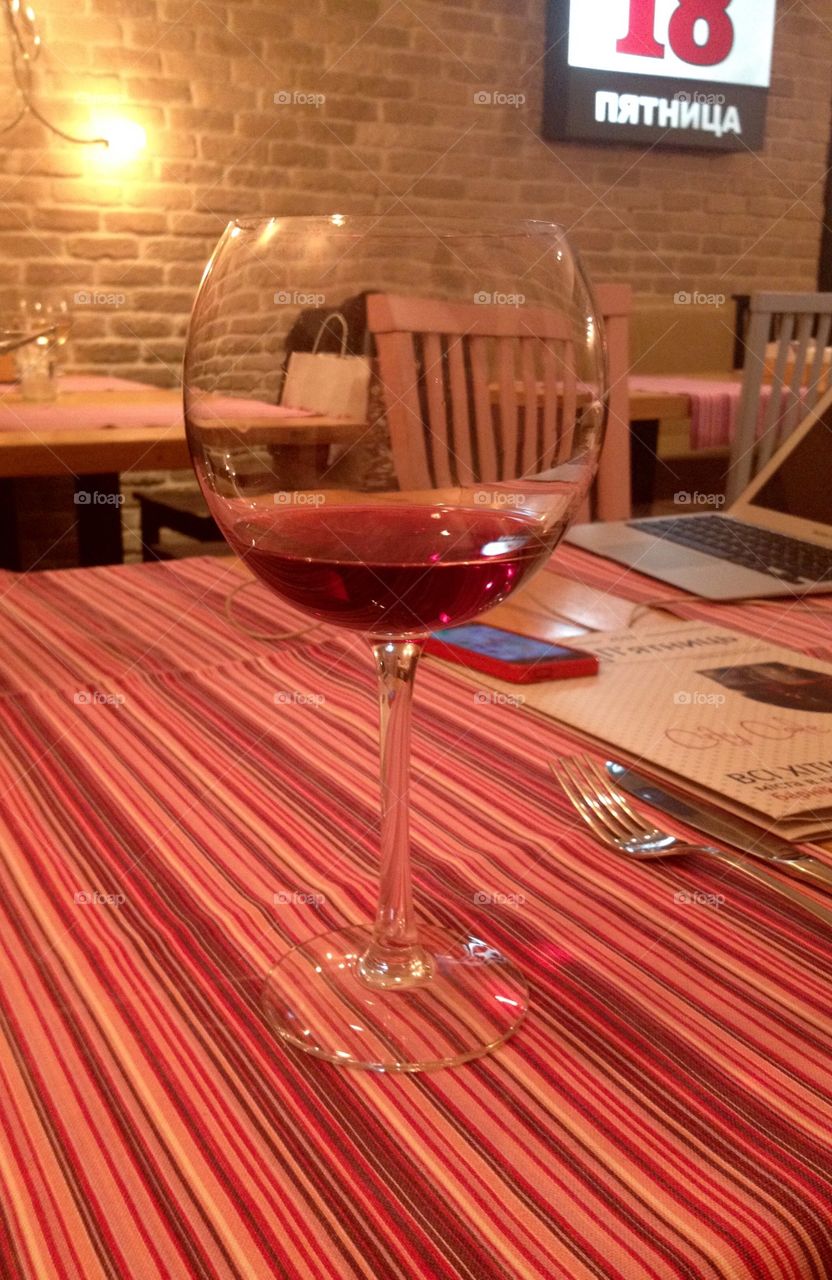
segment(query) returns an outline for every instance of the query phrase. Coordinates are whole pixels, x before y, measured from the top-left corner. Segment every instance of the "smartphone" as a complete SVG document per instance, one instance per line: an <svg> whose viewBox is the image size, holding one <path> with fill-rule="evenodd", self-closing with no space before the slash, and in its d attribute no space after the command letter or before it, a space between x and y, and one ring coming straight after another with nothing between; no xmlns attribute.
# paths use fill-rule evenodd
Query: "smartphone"
<svg viewBox="0 0 832 1280"><path fill-rule="evenodd" d="M475 623L434 632L425 643L425 652L506 681L516 683L541 682L554 679L590 676L598 673L599 665L596 656L582 651L554 644L485 624Z"/></svg>

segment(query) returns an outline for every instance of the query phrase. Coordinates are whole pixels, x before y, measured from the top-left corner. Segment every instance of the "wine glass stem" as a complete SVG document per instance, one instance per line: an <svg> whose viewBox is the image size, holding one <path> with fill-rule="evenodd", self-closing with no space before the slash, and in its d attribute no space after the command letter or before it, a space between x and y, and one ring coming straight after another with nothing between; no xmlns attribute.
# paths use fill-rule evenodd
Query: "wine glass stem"
<svg viewBox="0 0 832 1280"><path fill-rule="evenodd" d="M359 963L359 971L366 982L387 989L402 989L424 984L431 977L431 961L427 952L419 945L413 912L409 832L409 770L412 691L421 644L417 642L388 642L372 643L379 681L380 709L381 822L381 869L379 899L372 943Z"/></svg>

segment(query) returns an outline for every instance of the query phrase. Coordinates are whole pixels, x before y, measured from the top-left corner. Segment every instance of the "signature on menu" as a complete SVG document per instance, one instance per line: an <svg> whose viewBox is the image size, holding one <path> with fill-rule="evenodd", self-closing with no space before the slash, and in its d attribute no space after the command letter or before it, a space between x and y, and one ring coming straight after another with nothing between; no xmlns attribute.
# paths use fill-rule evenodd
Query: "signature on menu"
<svg viewBox="0 0 832 1280"><path fill-rule="evenodd" d="M802 735L817 736L832 733L832 728L826 728L808 723L793 724L780 717L775 716L764 720L744 720L739 723L738 730L720 731L710 727L684 728L668 727L664 735L675 745L689 749L707 751L726 746L746 747L751 746L758 740L784 742L792 740Z"/></svg>

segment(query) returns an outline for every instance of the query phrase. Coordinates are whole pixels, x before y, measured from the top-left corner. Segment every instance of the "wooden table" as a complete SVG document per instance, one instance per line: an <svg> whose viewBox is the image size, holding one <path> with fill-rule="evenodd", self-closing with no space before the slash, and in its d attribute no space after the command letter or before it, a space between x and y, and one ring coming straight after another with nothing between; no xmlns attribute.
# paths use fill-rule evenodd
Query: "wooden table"
<svg viewBox="0 0 832 1280"><path fill-rule="evenodd" d="M142 386L112 385L115 380L102 378L83 381L102 384L81 390L63 389L53 407L26 403L13 391L0 396L0 538L2 567L18 570L28 567L21 560L18 534L20 507L32 499L15 481L35 477L71 477L74 482L72 521L77 527L79 558L81 565L116 563L122 559L120 473L132 470L161 471L191 468L185 432L181 389L161 389ZM338 440L354 438L366 424L320 416L287 417L268 426L268 439L301 450ZM210 425L219 445L235 442L262 443L267 433L261 421L234 421L233 428L220 422ZM21 419L19 429L5 427L12 417ZM52 416L59 422L52 428L41 425Z"/></svg>
<svg viewBox="0 0 832 1280"><path fill-rule="evenodd" d="M67 473L97 475L134 470L165 470L189 468L191 464L185 433L181 389L138 389L134 391L62 392L56 407L77 415L78 425L51 430L0 430L0 478L27 476L59 476ZM326 443L355 436L366 424L318 415L299 415L268 426L269 440L296 445ZM239 442L241 434L246 442L264 442L264 425L255 420L234 422L233 429L220 423L210 426L217 434L217 443ZM108 408L111 421L104 425L87 426L84 419L102 407ZM17 396L0 399L0 411L4 401L12 403L25 421L27 406ZM146 409L146 424L123 426L125 418L135 420Z"/></svg>

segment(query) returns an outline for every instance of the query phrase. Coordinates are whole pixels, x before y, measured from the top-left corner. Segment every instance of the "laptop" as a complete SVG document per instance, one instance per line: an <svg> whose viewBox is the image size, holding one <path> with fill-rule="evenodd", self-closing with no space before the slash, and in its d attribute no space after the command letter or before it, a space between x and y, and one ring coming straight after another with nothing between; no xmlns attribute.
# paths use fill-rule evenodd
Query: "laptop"
<svg viewBox="0 0 832 1280"><path fill-rule="evenodd" d="M710 600L787 597L832 592L832 388L725 513L690 514L575 526L565 535L568 542L636 569L644 574Z"/></svg>

